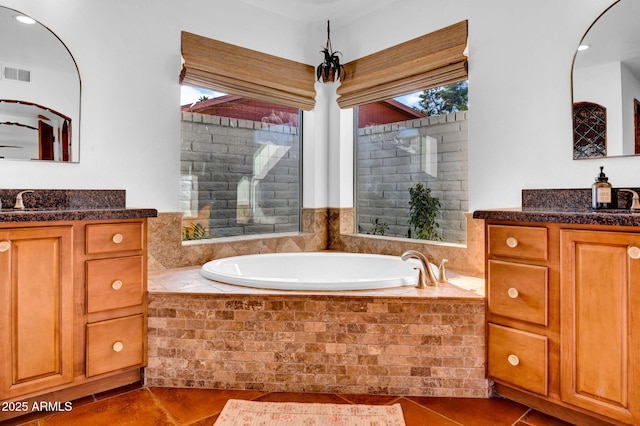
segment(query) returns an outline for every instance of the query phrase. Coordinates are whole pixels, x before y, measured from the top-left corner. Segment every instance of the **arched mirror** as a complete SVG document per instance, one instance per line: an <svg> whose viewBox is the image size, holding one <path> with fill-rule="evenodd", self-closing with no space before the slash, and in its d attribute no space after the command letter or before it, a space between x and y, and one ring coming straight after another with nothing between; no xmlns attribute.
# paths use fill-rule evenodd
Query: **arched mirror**
<svg viewBox="0 0 640 426"><path fill-rule="evenodd" d="M573 159L581 159L636 155L640 154L640 26L637 21L640 16L640 0L619 0L607 9L590 27L583 38L574 59L572 74L573 106Z"/></svg>
<svg viewBox="0 0 640 426"><path fill-rule="evenodd" d="M0 6L0 159L43 160L69 162L79 162L80 78L76 63L68 49L56 35L44 26L15 10Z"/></svg>

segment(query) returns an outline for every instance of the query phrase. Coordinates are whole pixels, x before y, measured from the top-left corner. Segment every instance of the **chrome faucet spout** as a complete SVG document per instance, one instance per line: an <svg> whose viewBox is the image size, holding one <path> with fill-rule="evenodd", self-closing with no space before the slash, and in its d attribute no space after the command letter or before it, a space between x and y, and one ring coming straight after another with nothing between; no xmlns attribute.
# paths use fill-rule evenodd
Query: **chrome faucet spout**
<svg viewBox="0 0 640 426"><path fill-rule="evenodd" d="M418 282L416 287L421 288L425 288L428 286L434 286L438 284L438 279L435 275L430 263L424 254L415 250L408 250L401 255L401 259L405 261L412 258L420 261L419 265L415 267L419 272Z"/></svg>
<svg viewBox="0 0 640 426"><path fill-rule="evenodd" d="M27 193L32 193L35 191L31 190L26 190L18 193L16 197L16 201L14 207L14 209L24 209L23 199L23 195Z"/></svg>

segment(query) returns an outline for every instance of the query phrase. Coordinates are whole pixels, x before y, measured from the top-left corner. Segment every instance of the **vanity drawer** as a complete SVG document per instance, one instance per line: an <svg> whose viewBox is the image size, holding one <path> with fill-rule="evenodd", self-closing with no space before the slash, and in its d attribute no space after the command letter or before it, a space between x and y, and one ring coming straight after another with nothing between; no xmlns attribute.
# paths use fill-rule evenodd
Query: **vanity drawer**
<svg viewBox="0 0 640 426"><path fill-rule="evenodd" d="M110 253L115 252L135 250L140 250L144 247L143 230L143 223L118 223L116 224L92 224L86 226L86 253L91 254Z"/></svg>
<svg viewBox="0 0 640 426"><path fill-rule="evenodd" d="M86 261L87 303L87 312L90 313L138 305L143 302L144 260L142 256L128 257Z"/></svg>
<svg viewBox="0 0 640 426"><path fill-rule="evenodd" d="M548 395L548 386L547 337L490 323L488 327L489 334L488 353L488 374L491 378L543 395Z"/></svg>
<svg viewBox="0 0 640 426"><path fill-rule="evenodd" d="M548 315L548 268L541 266L522 264L492 260L488 261L488 307L490 313L545 326L546 326Z"/></svg>
<svg viewBox="0 0 640 426"><path fill-rule="evenodd" d="M488 225L488 242L489 240L488 254L495 256L502 256L540 261L546 261L548 257L547 240L547 229L543 227L509 226L505 225Z"/></svg>
<svg viewBox="0 0 640 426"><path fill-rule="evenodd" d="M144 319L142 314L133 316L87 324L87 331L86 376L90 377L124 368L144 365Z"/></svg>

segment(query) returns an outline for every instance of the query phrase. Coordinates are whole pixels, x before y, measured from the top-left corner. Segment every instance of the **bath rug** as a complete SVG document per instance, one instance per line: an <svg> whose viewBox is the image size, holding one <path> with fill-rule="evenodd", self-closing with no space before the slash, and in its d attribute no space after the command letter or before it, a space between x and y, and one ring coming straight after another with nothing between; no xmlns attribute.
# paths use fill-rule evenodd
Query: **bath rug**
<svg viewBox="0 0 640 426"><path fill-rule="evenodd" d="M325 426L329 425L342 426L405 426L402 408L398 403L389 406L375 405L279 402L264 402L229 399L225 405L214 426Z"/></svg>

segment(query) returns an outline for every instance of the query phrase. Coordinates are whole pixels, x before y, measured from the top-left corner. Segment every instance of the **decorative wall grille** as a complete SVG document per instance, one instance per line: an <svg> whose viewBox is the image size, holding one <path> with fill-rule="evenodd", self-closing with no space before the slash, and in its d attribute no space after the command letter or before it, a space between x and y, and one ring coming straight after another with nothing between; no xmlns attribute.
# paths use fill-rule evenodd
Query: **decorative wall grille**
<svg viewBox="0 0 640 426"><path fill-rule="evenodd" d="M582 102L573 104L573 128L574 142L573 147L574 155L574 159L600 157L606 157L606 108L598 104L587 102Z"/></svg>

